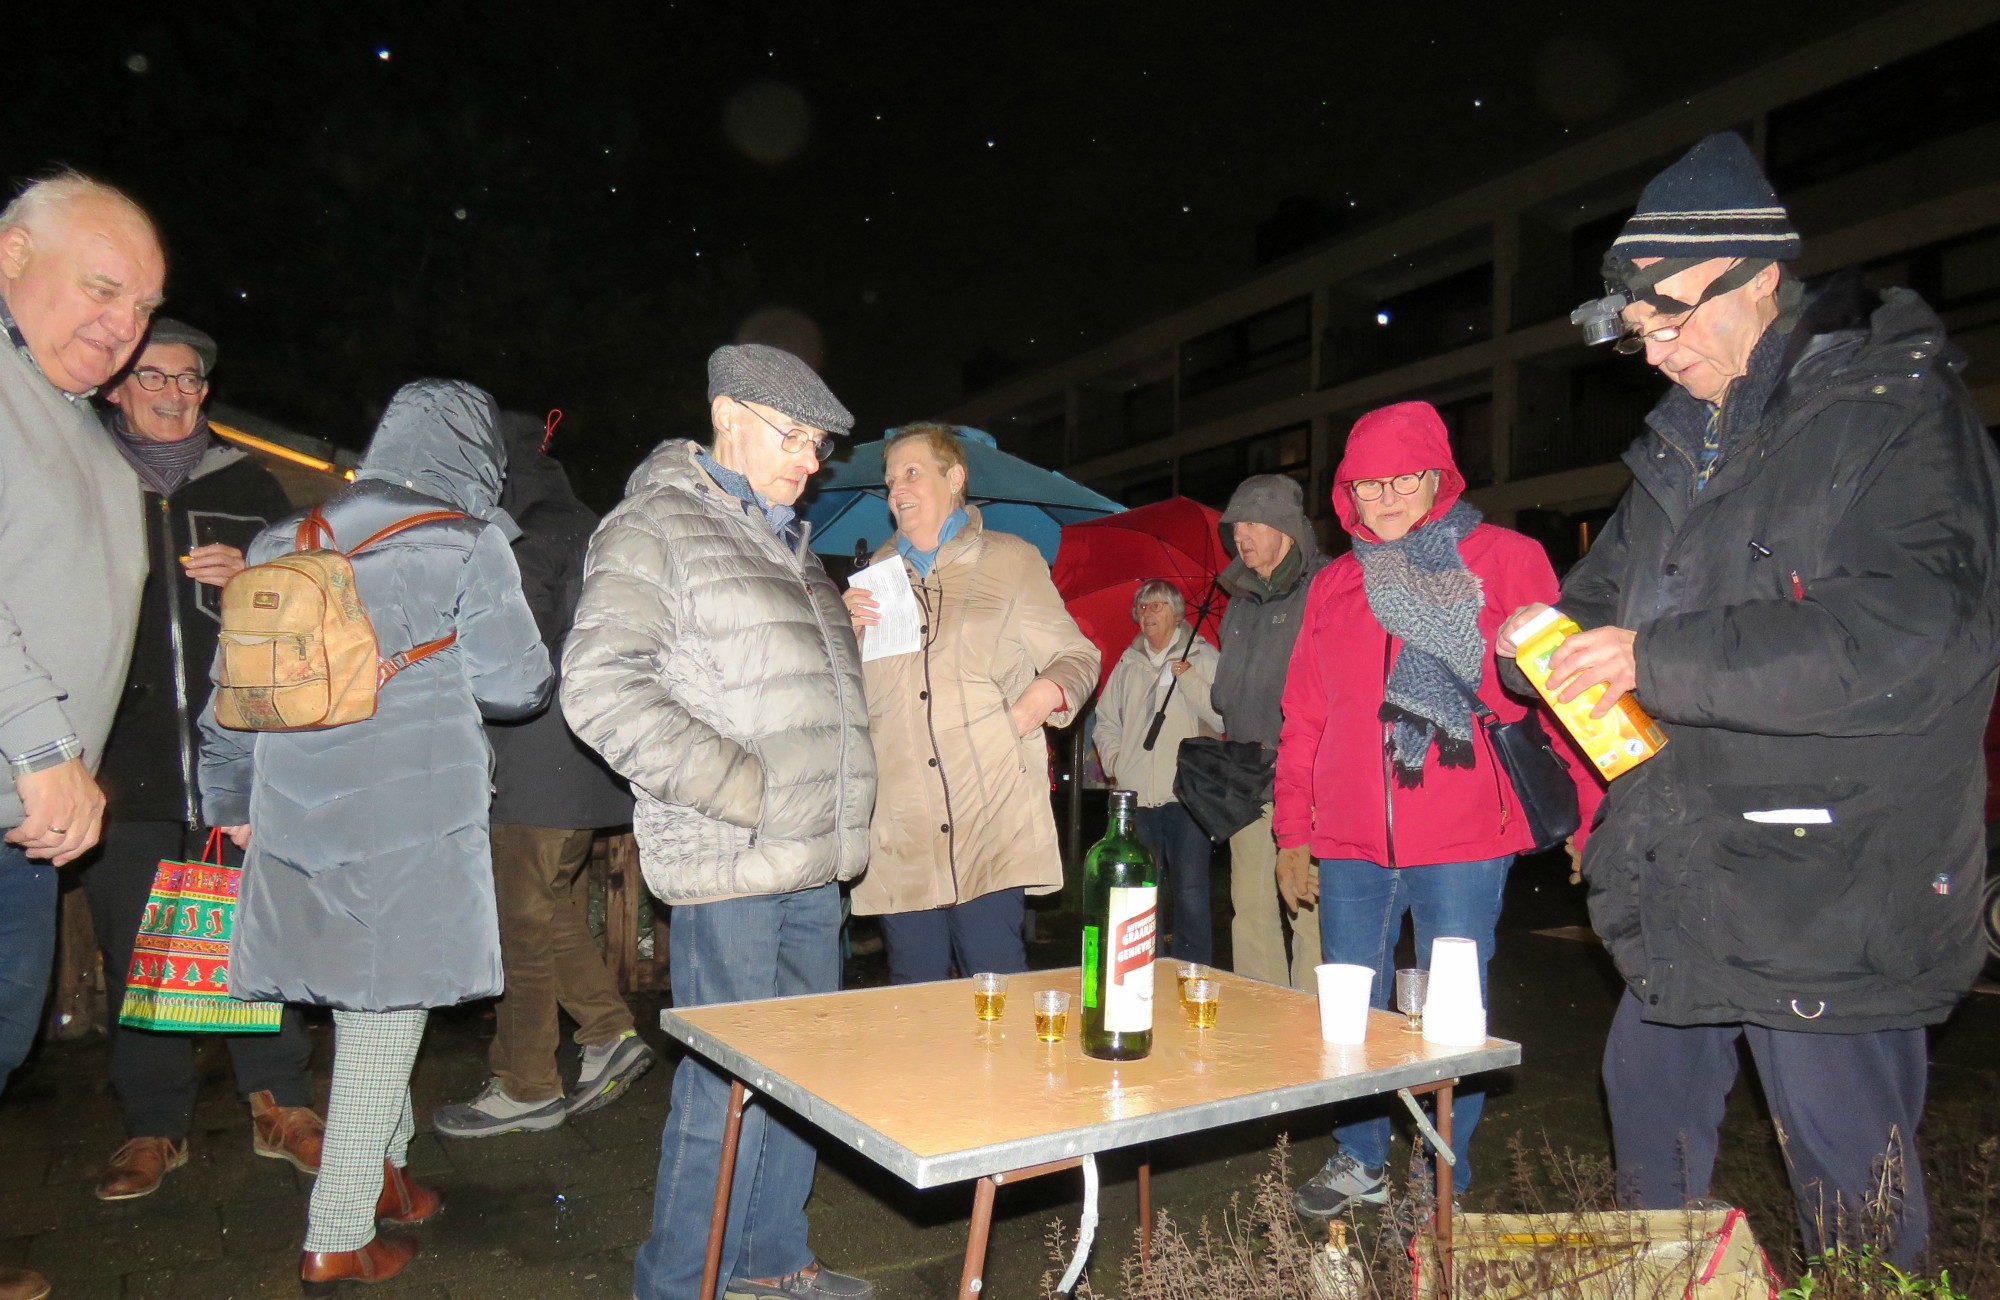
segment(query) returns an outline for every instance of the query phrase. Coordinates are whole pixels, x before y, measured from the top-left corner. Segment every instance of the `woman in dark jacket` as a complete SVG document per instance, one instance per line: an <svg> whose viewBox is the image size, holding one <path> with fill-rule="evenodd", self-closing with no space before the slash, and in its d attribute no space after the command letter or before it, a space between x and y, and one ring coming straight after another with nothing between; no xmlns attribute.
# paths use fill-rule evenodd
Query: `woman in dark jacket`
<svg viewBox="0 0 2000 1300"><path fill-rule="evenodd" d="M400 1272L417 1250L410 1237L377 1237L376 1221L413 1225L435 1212L439 1200L401 1172L413 1123L407 1082L429 1008L495 995L502 986L488 831L490 752L481 717L518 717L546 703L553 676L508 546L512 525L497 505L506 460L491 396L465 383L426 379L406 386L391 400L353 483L321 507L338 545L348 549L386 526L427 511L451 508L469 517L414 527L353 556L355 585L385 656L454 633L455 643L399 672L383 686L372 718L331 729L255 733L221 728L211 703L202 716L203 813L247 849L231 965L231 992L240 998L320 1004L335 1009L336 1059L321 1172L314 1188L300 1272L310 1294L343 1280L378 1281ZM297 516L264 530L246 558L255 565L293 548Z"/></svg>
<svg viewBox="0 0 2000 1300"><path fill-rule="evenodd" d="M1318 894L1323 960L1374 969L1374 1006L1387 1008L1393 987L1395 946L1407 913L1414 923L1418 965L1428 967L1434 937L1475 939L1483 986L1509 866L1533 841L1516 794L1472 712L1471 693L1505 723L1520 719L1529 707L1501 690L1492 651L1496 629L1520 604L1549 598L1558 584L1545 554L1535 541L1489 523L1466 501L1441 418L1427 402L1403 402L1367 414L1354 426L1336 476L1332 503L1354 546L1315 577L1287 677L1275 781L1279 884L1289 904ZM1385 1202L1388 1117L1381 1115L1337 1126L1340 1151L1293 1198L1301 1214L1331 1218L1355 1202ZM1471 1179L1467 1151L1484 1097L1468 1088L1455 1098L1452 1129L1458 1191ZM1572 762L1578 784L1595 782Z"/></svg>

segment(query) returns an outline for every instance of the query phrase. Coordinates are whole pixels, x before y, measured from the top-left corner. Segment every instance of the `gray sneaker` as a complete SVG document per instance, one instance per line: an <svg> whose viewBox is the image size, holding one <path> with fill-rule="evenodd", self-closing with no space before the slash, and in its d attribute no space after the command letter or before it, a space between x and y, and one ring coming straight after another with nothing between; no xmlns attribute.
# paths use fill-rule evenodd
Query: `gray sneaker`
<svg viewBox="0 0 2000 1300"><path fill-rule="evenodd" d="M731 1279L724 1288L724 1300L871 1300L876 1294L876 1287L866 1280L837 1273L816 1261L805 1269L788 1276L769 1281Z"/></svg>
<svg viewBox="0 0 2000 1300"><path fill-rule="evenodd" d="M1320 1171L1293 1192L1293 1207L1303 1218L1326 1219L1338 1217L1358 1203L1381 1205L1388 1203L1389 1193L1382 1169L1370 1169L1348 1154L1341 1153L1328 1160Z"/></svg>
<svg viewBox="0 0 2000 1300"><path fill-rule="evenodd" d="M656 1056L635 1031L628 1030L609 1043L585 1047L576 1085L569 1094L568 1115L572 1117L597 1109L616 1099L629 1085L647 1072L655 1062Z"/></svg>
<svg viewBox="0 0 2000 1300"><path fill-rule="evenodd" d="M560 1127L567 1118L566 1099L561 1096L547 1102L533 1103L519 1102L508 1096L498 1079L491 1079L479 1095L467 1103L453 1103L440 1108L433 1114L433 1125L440 1134L456 1138L477 1138L522 1131L543 1131Z"/></svg>

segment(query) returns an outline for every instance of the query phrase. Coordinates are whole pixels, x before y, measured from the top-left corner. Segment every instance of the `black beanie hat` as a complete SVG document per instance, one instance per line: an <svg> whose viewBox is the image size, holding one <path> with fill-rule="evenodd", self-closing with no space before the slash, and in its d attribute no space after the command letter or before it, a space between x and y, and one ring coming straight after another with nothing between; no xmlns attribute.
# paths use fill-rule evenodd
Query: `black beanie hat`
<svg viewBox="0 0 2000 1300"><path fill-rule="evenodd" d="M1801 250L1800 237L1746 142L1732 131L1711 134L1645 186L1635 213L1619 234L1605 258L1607 276L1618 266L1640 258L1684 259L1690 263L1719 257L1787 261L1797 258Z"/></svg>

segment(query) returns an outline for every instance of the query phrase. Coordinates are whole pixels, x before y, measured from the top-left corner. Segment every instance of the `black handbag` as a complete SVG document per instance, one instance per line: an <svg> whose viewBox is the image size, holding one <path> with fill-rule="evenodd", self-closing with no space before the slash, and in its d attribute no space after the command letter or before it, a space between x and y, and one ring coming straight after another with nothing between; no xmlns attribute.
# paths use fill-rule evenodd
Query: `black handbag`
<svg viewBox="0 0 2000 1300"><path fill-rule="evenodd" d="M1220 843L1260 818L1273 797L1275 754L1252 741L1235 742L1209 737L1189 737L1179 744L1173 790L1176 798L1213 843Z"/></svg>
<svg viewBox="0 0 2000 1300"><path fill-rule="evenodd" d="M1516 722L1503 724L1477 695L1456 682L1469 699L1474 716L1486 732L1493 754L1517 793L1533 842L1532 852L1543 852L1560 846L1580 828L1580 807L1574 782L1532 709Z"/></svg>

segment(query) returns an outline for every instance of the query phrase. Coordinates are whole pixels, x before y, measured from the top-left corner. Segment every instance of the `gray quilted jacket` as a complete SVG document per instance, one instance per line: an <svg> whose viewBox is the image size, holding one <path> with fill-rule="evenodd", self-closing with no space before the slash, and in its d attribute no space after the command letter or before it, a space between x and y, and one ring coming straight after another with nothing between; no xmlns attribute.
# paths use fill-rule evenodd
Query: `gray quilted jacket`
<svg viewBox="0 0 2000 1300"><path fill-rule="evenodd" d="M801 539L790 546L741 501L718 488L694 460L695 442L673 439L660 445L629 479L626 499L605 518L591 539L580 601L563 656L561 702L572 729L632 784L642 869L652 891L670 904L789 892L857 876L866 864L876 775L857 645L837 589Z"/></svg>

